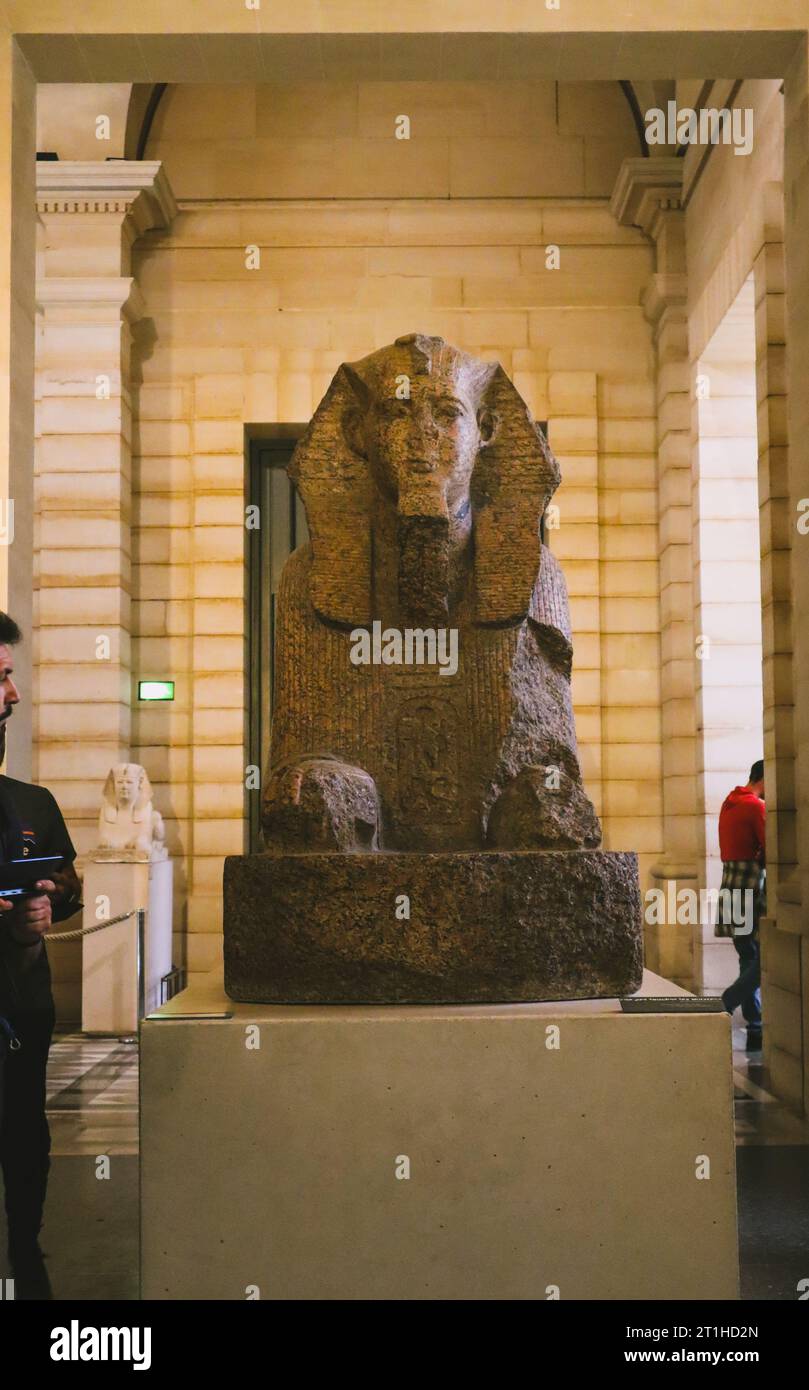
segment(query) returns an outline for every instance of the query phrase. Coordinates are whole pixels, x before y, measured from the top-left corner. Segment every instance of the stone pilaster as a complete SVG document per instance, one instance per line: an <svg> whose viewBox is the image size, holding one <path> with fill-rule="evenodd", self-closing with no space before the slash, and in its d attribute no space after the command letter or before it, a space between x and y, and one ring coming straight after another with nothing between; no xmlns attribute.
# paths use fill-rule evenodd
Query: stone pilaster
<svg viewBox="0 0 809 1390"><path fill-rule="evenodd" d="M783 577L792 600L790 680L785 691L783 675L776 696L791 695L794 703L792 719L781 725L782 736L794 740L795 870L781 878L774 899L768 896L768 910L776 931L764 929L762 959L768 998L776 997L777 1012L765 1032L766 1056L778 1093L802 1110L809 1111L809 1058L807 1045L809 1012L809 922L805 911L809 900L809 631L803 617L809 609L809 534L805 531L809 488L809 394L805 388L809 357L809 325L805 310L809 288L809 267L805 253L809 179L809 48L804 36L785 80L784 198L786 314L786 430L781 443L789 442L788 458L779 450L771 459L786 464L787 504L784 513L791 551L789 568ZM788 999L773 991L774 951L780 947L789 958L795 987ZM786 868L788 837L784 844L785 823L779 814L778 834L779 872ZM775 301L767 307L778 313Z"/></svg>
<svg viewBox="0 0 809 1390"><path fill-rule="evenodd" d="M34 180L36 137L36 84L30 69L10 34L0 34L0 319L0 608L13 616L28 639L32 620L31 553L33 526L33 433L34 413L33 368L36 313L32 290L35 263ZM14 653L15 678L25 697L16 710L8 741L8 756L3 770L14 778L31 779L31 642L26 639Z"/></svg>
<svg viewBox="0 0 809 1390"><path fill-rule="evenodd" d="M38 164L37 207L42 227L37 299L41 315L37 356L38 400L35 481L35 578L37 642L37 717L34 776L53 789L76 834L80 854L94 837L100 782L112 762L130 757L132 682L130 661L131 453L130 359L132 328L143 313L143 301L131 275L131 248L137 237L152 228L168 226L176 207L159 162L112 161Z"/></svg>
<svg viewBox="0 0 809 1390"><path fill-rule="evenodd" d="M765 1033L766 1061L776 1087L794 1106L806 1108L801 1075L806 1072L802 996L809 957L809 944L802 913L797 830L793 674L794 647L793 634L794 615L791 570L793 545L799 558L802 539L797 531L789 487L788 452L783 186L772 182L763 191L760 245L754 262L761 558L764 746L767 804L768 916L761 922L763 1002L768 1026Z"/></svg>
<svg viewBox="0 0 809 1390"><path fill-rule="evenodd" d="M691 520L691 435L687 295L684 214L681 201L682 160L667 158L628 158L622 166L612 198L612 213L621 224L639 226L656 246L656 270L643 295L643 308L652 327L657 357L658 554L660 573L662 770L663 793L664 855L651 871L652 885L662 890L667 902L682 888L698 888L696 680ZM689 988L701 979L701 935L699 925L646 924L647 965L655 971Z"/></svg>
<svg viewBox="0 0 809 1390"><path fill-rule="evenodd" d="M769 897L774 911L781 886L794 879L798 857L795 802L795 752L793 722L792 660L793 656L793 612L790 569L794 524L789 494L786 374L786 338L782 184L767 184L763 197L761 243L754 262L761 556L764 747L767 783L767 848Z"/></svg>

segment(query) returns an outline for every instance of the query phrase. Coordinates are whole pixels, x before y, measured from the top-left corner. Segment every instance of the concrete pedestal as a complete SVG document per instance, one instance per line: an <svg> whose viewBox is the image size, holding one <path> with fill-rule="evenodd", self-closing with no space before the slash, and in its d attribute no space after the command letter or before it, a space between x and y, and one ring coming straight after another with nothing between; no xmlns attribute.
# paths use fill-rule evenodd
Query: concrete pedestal
<svg viewBox="0 0 809 1390"><path fill-rule="evenodd" d="M84 926L95 925L98 899L105 896L109 901L108 917L142 906L147 908L146 926L145 1003L147 1012L158 1007L160 982L172 967L172 921L173 877L172 860L167 859L153 862L111 861L91 861L86 866L84 878ZM82 1031L89 1033L118 1035L136 1032L138 1024L137 952L137 925L134 917L120 924L84 937L82 944Z"/></svg>
<svg viewBox="0 0 809 1390"><path fill-rule="evenodd" d="M563 1299L718 1299L738 1296L730 1025L721 1014L624 1014L617 1000L492 1006L257 1006L233 1004L212 975L205 984L181 992L141 1028L142 1290L144 1299L437 1300ZM684 992L648 974L642 993L677 995ZM230 1018L183 1016L228 1011Z"/></svg>

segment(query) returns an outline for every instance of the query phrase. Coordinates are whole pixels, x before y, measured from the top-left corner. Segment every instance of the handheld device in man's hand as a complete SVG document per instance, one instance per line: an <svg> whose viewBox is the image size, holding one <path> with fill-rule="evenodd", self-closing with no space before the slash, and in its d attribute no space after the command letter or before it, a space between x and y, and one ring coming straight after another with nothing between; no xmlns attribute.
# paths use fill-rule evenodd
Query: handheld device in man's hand
<svg viewBox="0 0 809 1390"><path fill-rule="evenodd" d="M55 873L61 869L64 863L64 856L54 856L23 858L0 863L0 897L7 900L39 895L41 891L35 888L35 884L42 880L52 880Z"/></svg>

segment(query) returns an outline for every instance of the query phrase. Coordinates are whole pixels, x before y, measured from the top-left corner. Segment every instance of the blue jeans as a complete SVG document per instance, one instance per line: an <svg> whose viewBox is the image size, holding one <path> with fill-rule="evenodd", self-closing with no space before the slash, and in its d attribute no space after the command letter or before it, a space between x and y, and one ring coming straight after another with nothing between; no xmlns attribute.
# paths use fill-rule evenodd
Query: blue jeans
<svg viewBox="0 0 809 1390"><path fill-rule="evenodd" d="M743 1017L749 1026L761 1027L762 1022L760 988L760 950L758 938L749 936L734 936L733 941L740 963L740 972L737 980L723 992L722 999L725 1008L731 1013L741 1004Z"/></svg>

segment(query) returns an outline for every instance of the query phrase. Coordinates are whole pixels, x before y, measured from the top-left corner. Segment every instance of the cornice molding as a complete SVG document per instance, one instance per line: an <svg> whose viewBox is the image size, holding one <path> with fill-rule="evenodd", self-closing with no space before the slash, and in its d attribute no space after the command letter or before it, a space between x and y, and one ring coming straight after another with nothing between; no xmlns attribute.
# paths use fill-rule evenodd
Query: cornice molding
<svg viewBox="0 0 809 1390"><path fill-rule="evenodd" d="M176 215L177 207L162 161L112 160L108 161L42 161L37 164L37 183L36 204L39 214L113 214L130 220L135 239L151 230L168 228Z"/></svg>
<svg viewBox="0 0 809 1390"><path fill-rule="evenodd" d="M663 212L682 211L683 161L676 157L661 156L656 158L627 158L622 163L610 201L611 212L620 225L637 226L648 236L656 240L660 229L660 217Z"/></svg>

